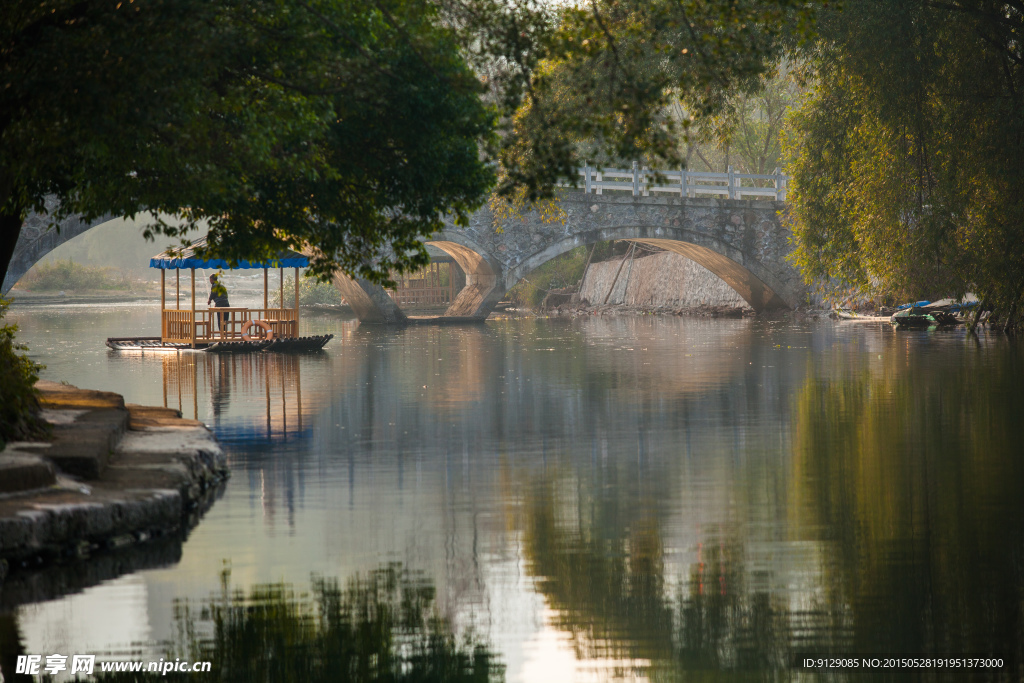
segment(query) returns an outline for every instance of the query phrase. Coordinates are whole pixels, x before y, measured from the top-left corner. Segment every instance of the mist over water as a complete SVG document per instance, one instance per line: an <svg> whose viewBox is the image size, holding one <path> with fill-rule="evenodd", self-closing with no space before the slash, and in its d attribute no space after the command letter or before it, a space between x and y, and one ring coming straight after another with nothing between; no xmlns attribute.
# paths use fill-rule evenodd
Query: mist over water
<svg viewBox="0 0 1024 683"><path fill-rule="evenodd" d="M798 676L790 664L797 653L998 655L1008 662L999 679L1019 677L1024 636L1024 511L1020 419L1024 412L1024 353L1001 337L970 339L961 331L895 332L887 326L645 317L499 320L476 326L379 328L324 315L306 318L303 334L336 333L325 352L309 355L118 355L102 347L105 337L148 333L160 326L155 305L15 308L10 312L48 379L122 393L127 401L175 407L208 423L225 445L233 474L221 498L185 540L176 559L108 579L74 594L16 608L16 624L25 652L203 653L235 681L277 641L296 643L287 675L326 678L339 662L373 661L443 679L544 681ZM369 623L390 637L350 649L352 628Z"/></svg>

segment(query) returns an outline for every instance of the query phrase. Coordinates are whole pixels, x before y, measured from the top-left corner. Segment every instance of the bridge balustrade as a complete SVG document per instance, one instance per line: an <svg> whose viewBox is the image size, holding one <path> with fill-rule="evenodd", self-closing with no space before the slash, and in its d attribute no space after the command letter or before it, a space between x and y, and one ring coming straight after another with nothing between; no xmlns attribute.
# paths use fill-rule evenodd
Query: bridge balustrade
<svg viewBox="0 0 1024 683"><path fill-rule="evenodd" d="M585 193L602 194L606 191L630 192L634 196L648 196L652 193L677 194L684 197L695 197L699 195L725 196L730 199L757 198L771 198L777 201L785 201L788 179L778 167L770 174L754 174L736 173L731 166L723 173L688 171L684 169L679 170L657 171L640 167L636 161L631 169L602 169L586 166L578 172L583 179L583 189ZM559 184L568 187L568 182Z"/></svg>

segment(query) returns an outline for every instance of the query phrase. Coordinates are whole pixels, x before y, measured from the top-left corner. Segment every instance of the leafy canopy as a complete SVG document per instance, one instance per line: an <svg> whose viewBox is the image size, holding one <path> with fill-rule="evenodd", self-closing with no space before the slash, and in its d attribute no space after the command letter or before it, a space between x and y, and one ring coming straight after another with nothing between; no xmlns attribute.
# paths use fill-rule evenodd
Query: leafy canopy
<svg viewBox="0 0 1024 683"><path fill-rule="evenodd" d="M480 98L482 86L460 55L452 30L442 25L435 7L420 0L313 0L286 3L273 0L48 0L43 3L11 0L0 20L0 216L6 237L49 193L61 198L58 216L82 212L87 218L153 212L155 230L175 237L208 222L211 248L226 258L261 258L287 248L314 248L313 271L324 276L336 266L374 280L427 260L419 241L441 226L441 217L449 212L462 219L477 206L494 178L477 151L493 130L493 112ZM158 220L158 211L185 218L184 227Z"/></svg>
<svg viewBox="0 0 1024 683"><path fill-rule="evenodd" d="M785 45L806 30L815 6L811 0L598 0L571 6L522 0L9 0L0 21L0 269L5 270L23 217L51 194L61 199L58 216L82 212L87 218L153 212L152 231L178 237L206 222L210 250L225 258L269 258L284 248L310 250L313 273L324 278L335 268L379 282L427 261L421 242L441 226L445 214L463 222L496 181L489 161L501 160L504 192L532 199L550 194L554 181L573 174L584 159L634 158L640 151L678 164L678 137L690 123L665 116L666 103L682 99L694 117L719 112L731 87L752 87ZM159 219L160 212L184 219L184 226Z"/></svg>
<svg viewBox="0 0 1024 683"><path fill-rule="evenodd" d="M528 187L531 197L542 196L559 177L575 177L575 169L588 159L593 164L615 163L644 156L655 165L679 166L683 161L680 142L692 126L733 107L735 94L759 90L762 78L787 49L807 35L819 3L794 0L736 0L707 2L698 0L592 0L565 10L548 40L547 52L533 74L521 108L507 123L513 134L506 137L501 160L508 173L507 185ZM686 116L671 116L672 106L681 104Z"/></svg>
<svg viewBox="0 0 1024 683"><path fill-rule="evenodd" d="M847 292L888 293L905 299L975 292L1011 323L1020 322L1024 281L1024 53L1020 37L1024 29L1024 4L991 0L849 0L841 13L825 13L819 27L819 39L807 55L816 73L817 85L795 118L790 143L796 257L808 281L822 280L835 298Z"/></svg>

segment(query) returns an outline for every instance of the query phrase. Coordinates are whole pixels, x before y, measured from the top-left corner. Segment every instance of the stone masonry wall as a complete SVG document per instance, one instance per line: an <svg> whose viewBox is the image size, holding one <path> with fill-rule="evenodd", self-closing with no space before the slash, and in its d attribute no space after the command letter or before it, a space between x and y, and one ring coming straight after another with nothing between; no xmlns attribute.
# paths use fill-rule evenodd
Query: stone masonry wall
<svg viewBox="0 0 1024 683"><path fill-rule="evenodd" d="M627 258L607 303L670 308L694 307L704 304L715 306L729 306L749 308L747 302L721 279L708 270L691 260L671 252L661 252L633 259L632 270ZM580 290L581 298L593 305L601 305L608 294L620 265L621 258L589 265Z"/></svg>

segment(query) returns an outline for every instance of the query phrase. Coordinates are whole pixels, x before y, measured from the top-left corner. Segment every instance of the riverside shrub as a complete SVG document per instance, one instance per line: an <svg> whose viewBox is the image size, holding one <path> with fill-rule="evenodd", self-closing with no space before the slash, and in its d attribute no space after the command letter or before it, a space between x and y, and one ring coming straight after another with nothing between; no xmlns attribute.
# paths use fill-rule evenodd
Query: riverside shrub
<svg viewBox="0 0 1024 683"><path fill-rule="evenodd" d="M78 292L92 290L131 289L131 279L124 274L116 272L114 268L83 265L68 259L38 265L29 272L20 284L21 288L33 291L68 291Z"/></svg>
<svg viewBox="0 0 1024 683"><path fill-rule="evenodd" d="M46 434L46 424L40 416L39 396L35 386L41 366L18 352L27 350L27 346L15 342L16 324L0 325L0 450L8 441L37 438ZM5 316L10 302L0 296L0 323Z"/></svg>

